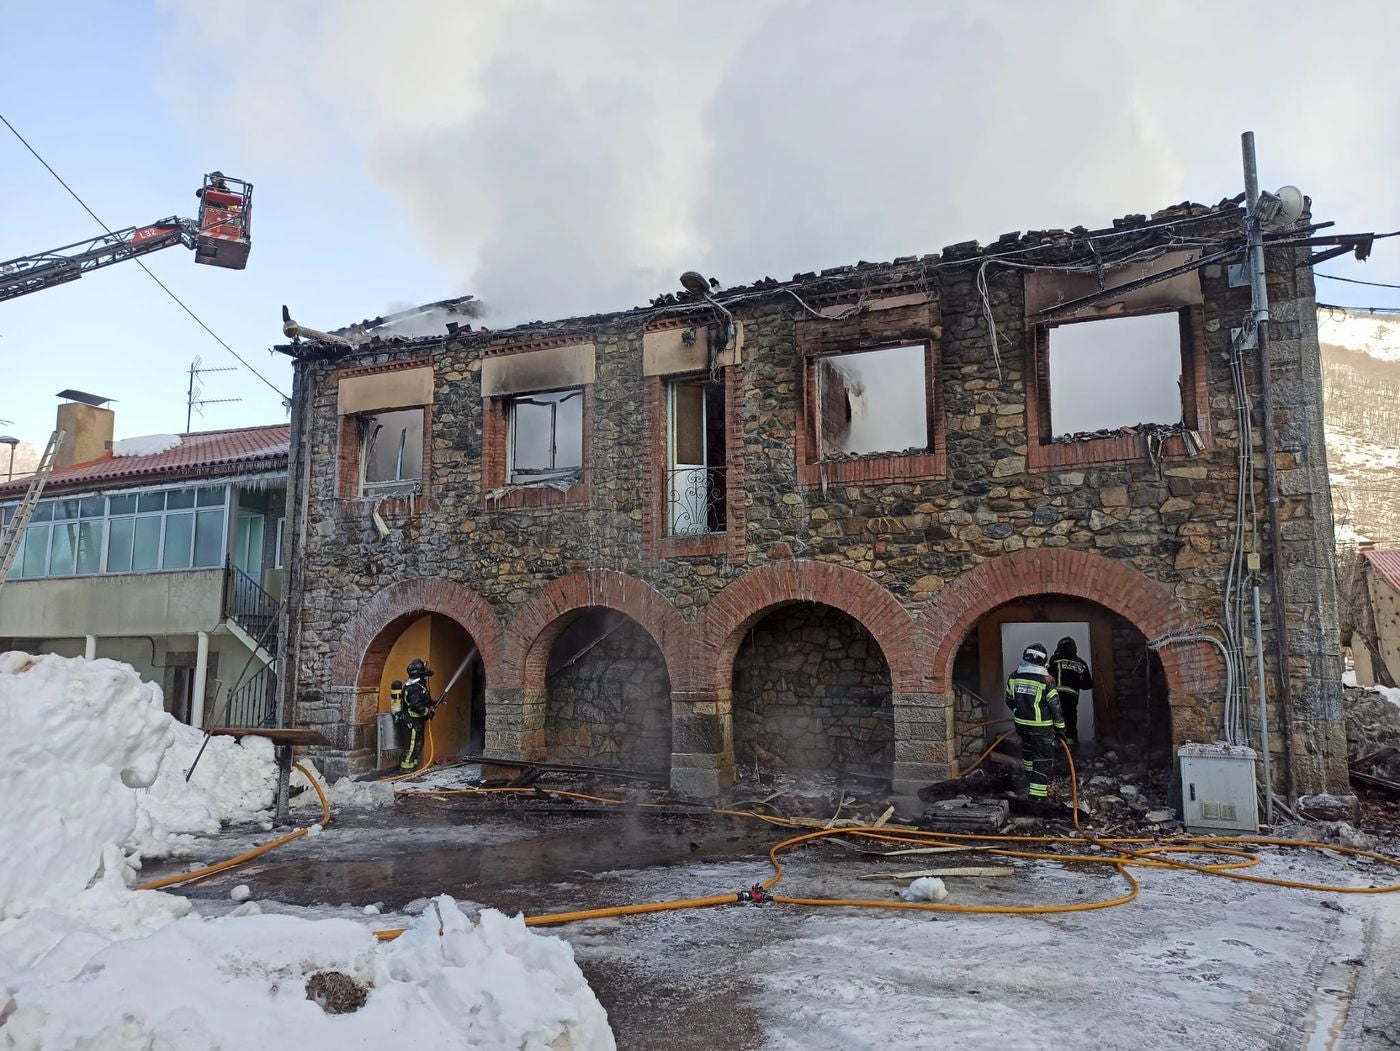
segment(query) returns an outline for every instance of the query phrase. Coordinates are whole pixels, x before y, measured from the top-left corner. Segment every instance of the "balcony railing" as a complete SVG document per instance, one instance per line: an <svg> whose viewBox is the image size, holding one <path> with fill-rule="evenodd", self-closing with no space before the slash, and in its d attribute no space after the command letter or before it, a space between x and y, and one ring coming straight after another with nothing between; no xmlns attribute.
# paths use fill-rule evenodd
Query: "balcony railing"
<svg viewBox="0 0 1400 1051"><path fill-rule="evenodd" d="M279 607L278 601L261 587L257 581L236 566L230 565L229 609L228 616L275 657L277 653L277 641L276 623Z"/></svg>
<svg viewBox="0 0 1400 1051"><path fill-rule="evenodd" d="M245 680L230 693L228 698L225 725L240 727L270 727L276 725L276 675L272 667L264 667L250 678Z"/></svg>
<svg viewBox="0 0 1400 1051"><path fill-rule="evenodd" d="M667 504L668 535L686 536L722 533L726 531L726 471L724 467L696 467L675 467L665 473Z"/></svg>

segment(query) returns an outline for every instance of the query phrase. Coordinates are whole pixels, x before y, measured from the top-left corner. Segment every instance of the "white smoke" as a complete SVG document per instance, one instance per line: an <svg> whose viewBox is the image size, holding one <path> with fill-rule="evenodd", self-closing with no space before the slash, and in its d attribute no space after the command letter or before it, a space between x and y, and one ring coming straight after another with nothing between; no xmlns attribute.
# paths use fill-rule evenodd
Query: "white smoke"
<svg viewBox="0 0 1400 1051"><path fill-rule="evenodd" d="M223 130L241 132L261 183L322 177L337 164L360 164L401 208L409 230L457 283L490 304L492 324L628 307L675 286L676 274L695 267L730 284L854 261L933 251L961 239L991 240L1012 229L1105 224L1115 216L1193 198L1211 203L1240 190L1239 132L1257 131L1265 187L1294 181L1342 228L1377 228L1398 218L1392 176L1400 156L1400 96L1393 58L1374 42L1400 37L1400 5L1346 0L1300 11L1270 0L1231 3L985 2L842 4L796 0L570 3L536 0L490 3L246 0L231 26L228 9L195 0L164 0L177 19L169 45L171 103L198 123L217 110ZM237 47L210 46L232 32Z"/></svg>

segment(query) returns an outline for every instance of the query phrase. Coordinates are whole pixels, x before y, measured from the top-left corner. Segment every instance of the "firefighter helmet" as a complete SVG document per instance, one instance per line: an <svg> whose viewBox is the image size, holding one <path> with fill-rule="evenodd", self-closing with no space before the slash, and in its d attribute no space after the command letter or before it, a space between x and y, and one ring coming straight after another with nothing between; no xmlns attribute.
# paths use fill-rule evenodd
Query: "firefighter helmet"
<svg viewBox="0 0 1400 1051"><path fill-rule="evenodd" d="M1046 665L1048 658L1047 652L1043 645L1036 643L1029 646L1023 651L1022 660L1027 663L1043 666Z"/></svg>
<svg viewBox="0 0 1400 1051"><path fill-rule="evenodd" d="M425 661L421 659L414 659L407 667L407 673L410 677L419 678L431 677L432 673Z"/></svg>

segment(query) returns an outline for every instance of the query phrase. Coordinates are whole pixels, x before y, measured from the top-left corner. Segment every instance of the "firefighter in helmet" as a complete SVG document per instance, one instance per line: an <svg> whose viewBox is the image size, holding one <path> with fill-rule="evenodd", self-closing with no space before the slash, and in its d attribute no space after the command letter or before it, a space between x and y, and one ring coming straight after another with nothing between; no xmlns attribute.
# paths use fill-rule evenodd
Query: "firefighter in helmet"
<svg viewBox="0 0 1400 1051"><path fill-rule="evenodd" d="M422 750L428 720L432 717L436 704L432 698L426 680L434 674L423 659L413 659L406 668L408 679L403 688L401 716L408 738L400 768L406 771L417 770Z"/></svg>
<svg viewBox="0 0 1400 1051"><path fill-rule="evenodd" d="M1089 666L1077 653L1077 645L1074 639L1068 636L1060 639L1048 665L1049 670L1054 679L1066 726L1066 737L1072 745L1078 745L1078 709L1081 692L1093 689L1093 679Z"/></svg>
<svg viewBox="0 0 1400 1051"><path fill-rule="evenodd" d="M1028 794L1032 802L1047 802L1053 760L1058 739L1065 737L1066 727L1055 682L1047 667L1048 655L1044 646L1036 642L1023 651L1022 662L1008 679L1005 696L1006 703L1012 711L1015 726L1021 740L1023 763L1029 778Z"/></svg>

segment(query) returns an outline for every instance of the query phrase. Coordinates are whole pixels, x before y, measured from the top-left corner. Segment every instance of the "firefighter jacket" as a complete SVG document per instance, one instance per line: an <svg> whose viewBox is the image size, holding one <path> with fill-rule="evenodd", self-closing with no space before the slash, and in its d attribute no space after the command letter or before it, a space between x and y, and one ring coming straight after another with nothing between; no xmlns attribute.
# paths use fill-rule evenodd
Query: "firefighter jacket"
<svg viewBox="0 0 1400 1051"><path fill-rule="evenodd" d="M410 718L425 718L430 714L434 706L429 690L425 681L419 678L410 678L405 686L403 696L404 711Z"/></svg>
<svg viewBox="0 0 1400 1051"><path fill-rule="evenodd" d="M1077 695L1082 692L1093 688L1093 679L1087 664L1075 655L1067 654L1054 656L1049 663L1049 670L1055 681L1058 691L1062 694Z"/></svg>
<svg viewBox="0 0 1400 1051"><path fill-rule="evenodd" d="M1044 667L1023 662L1008 680L1005 697L1008 707L1012 709L1014 720L1018 727L1064 730L1065 725L1057 691L1053 680Z"/></svg>

